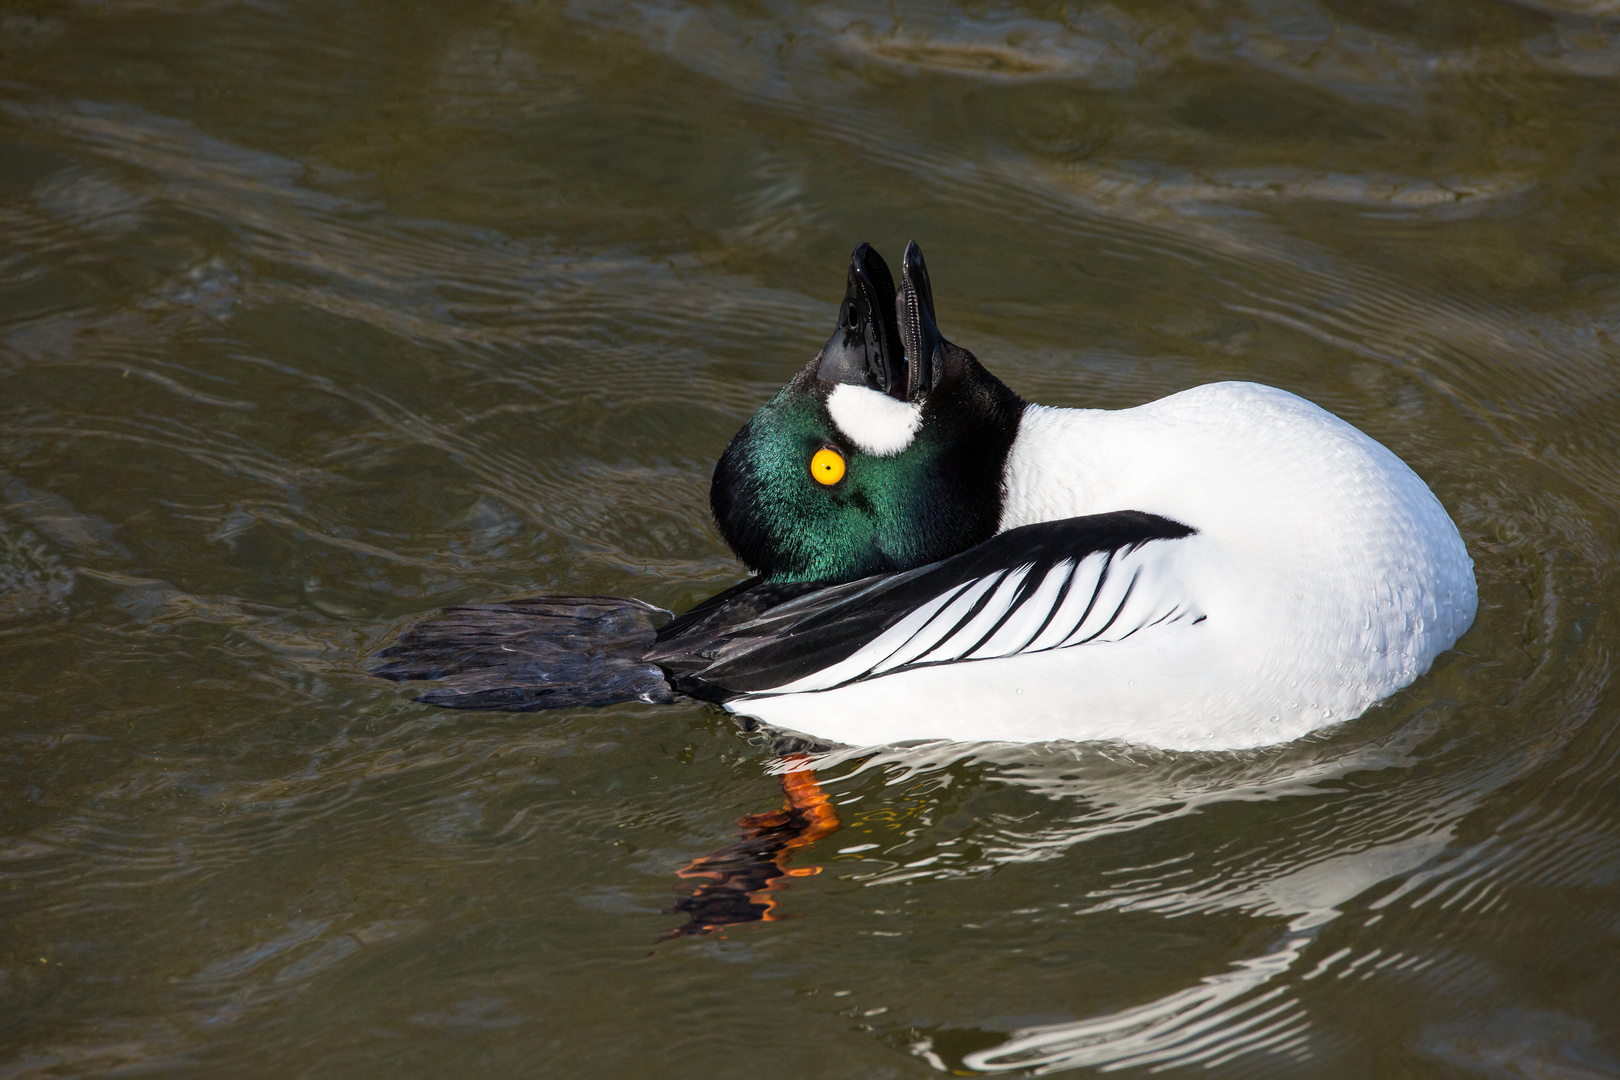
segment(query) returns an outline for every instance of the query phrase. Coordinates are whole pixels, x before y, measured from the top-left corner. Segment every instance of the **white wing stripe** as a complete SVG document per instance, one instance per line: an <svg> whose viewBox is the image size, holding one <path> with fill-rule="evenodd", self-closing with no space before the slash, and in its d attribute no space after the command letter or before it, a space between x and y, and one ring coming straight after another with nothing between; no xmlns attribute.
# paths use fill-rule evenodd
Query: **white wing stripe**
<svg viewBox="0 0 1620 1080"><path fill-rule="evenodd" d="M1110 628L1118 619L1137 581L1140 570L1128 574L1123 572L1110 574L1098 590L1097 598L1090 611L1073 633L1057 647L1063 648L1093 640Z"/></svg>
<svg viewBox="0 0 1620 1080"><path fill-rule="evenodd" d="M916 634L940 608L964 590L969 582L939 595L923 604L848 658L764 693L796 693L826 689L866 674L873 666L887 658Z"/></svg>
<svg viewBox="0 0 1620 1080"><path fill-rule="evenodd" d="M1153 546L1147 553L1139 546L1089 554L1079 561L1063 559L1045 571L1037 584L1030 576L1038 564L1032 561L1009 571L1001 569L949 588L923 603L842 660L785 684L748 695L759 696L821 691L908 667L997 658L1073 647L1094 641L1122 641L1143 629L1191 620L1194 626L1204 618L1197 604L1191 603L1174 568L1178 549Z"/></svg>
<svg viewBox="0 0 1620 1080"><path fill-rule="evenodd" d="M909 642L873 668L872 673L877 674L910 662L948 635L957 627L980 597L1003 576L1004 571L998 571L974 581Z"/></svg>
<svg viewBox="0 0 1620 1080"><path fill-rule="evenodd" d="M1012 608L1014 596L1034 564L1027 564L1007 574L995 592L978 612L960 629L942 644L922 658L920 662L929 663L955 660L980 643L998 626Z"/></svg>
<svg viewBox="0 0 1620 1080"><path fill-rule="evenodd" d="M1110 556L1108 552L1097 552L1086 556L1075 569L1067 592L1058 610L1042 631L1020 651L1025 652L1037 652L1055 647L1073 632L1090 612L1096 596L1106 577Z"/></svg>
<svg viewBox="0 0 1620 1080"><path fill-rule="evenodd" d="M969 655L966 659L985 659L1005 656L1019 651L1037 634L1054 612L1063 585L1068 581L1076 562L1072 560L1062 560L1050 570L1040 584L1003 623L982 646Z"/></svg>

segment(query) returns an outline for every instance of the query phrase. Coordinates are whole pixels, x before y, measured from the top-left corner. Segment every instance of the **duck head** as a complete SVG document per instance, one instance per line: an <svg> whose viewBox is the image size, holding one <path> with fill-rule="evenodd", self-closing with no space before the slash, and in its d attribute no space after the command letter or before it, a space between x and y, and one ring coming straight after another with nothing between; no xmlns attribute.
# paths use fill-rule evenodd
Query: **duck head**
<svg viewBox="0 0 1620 1080"><path fill-rule="evenodd" d="M907 245L898 295L889 269L877 252L862 242L852 256L838 327L820 352L737 433L720 457L711 486L711 507L722 534L739 559L769 581L839 582L920 566L958 553L993 536L1001 517L1003 468L1024 406L1020 398L979 364L972 354L941 337L936 326L930 282L919 247Z"/></svg>

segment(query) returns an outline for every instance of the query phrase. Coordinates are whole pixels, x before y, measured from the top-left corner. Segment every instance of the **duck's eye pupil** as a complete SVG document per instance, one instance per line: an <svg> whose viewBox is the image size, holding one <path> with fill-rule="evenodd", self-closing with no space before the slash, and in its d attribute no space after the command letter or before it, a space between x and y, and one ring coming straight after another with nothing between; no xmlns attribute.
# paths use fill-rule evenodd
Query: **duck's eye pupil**
<svg viewBox="0 0 1620 1080"><path fill-rule="evenodd" d="M840 482L845 475L846 465L844 458L838 451L830 447L822 447L811 457L810 472L815 481L825 486L833 486Z"/></svg>

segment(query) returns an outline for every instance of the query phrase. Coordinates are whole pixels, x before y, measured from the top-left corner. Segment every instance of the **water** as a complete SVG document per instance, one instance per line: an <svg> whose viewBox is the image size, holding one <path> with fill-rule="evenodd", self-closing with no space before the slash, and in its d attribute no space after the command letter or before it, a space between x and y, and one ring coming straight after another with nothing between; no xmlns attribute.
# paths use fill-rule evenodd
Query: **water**
<svg viewBox="0 0 1620 1080"><path fill-rule="evenodd" d="M573 3L152 3L9 3L0 14L0 1052L0 1075L743 1077L925 1077L937 1070L1304 1077L1620 1076L1620 692L1614 687L1620 481L1620 9L1605 1L1033 5ZM708 471L727 438L830 332L849 248L866 238L894 257L912 237L928 252L942 327L1026 397L1057 405L1127 406L1215 378L1257 379L1309 396L1397 450L1456 517L1479 569L1479 623L1430 676L1357 721L1294 745L1241 755L1171 754L1092 746L937 748L828 759L818 773L842 828L791 852L773 920L672 940L686 865L735 841L737 817L780 807L778 745L699 705L534 716L432 712L361 666L408 619L446 603L555 591L627 594L679 609L741 576L706 517Z"/></svg>

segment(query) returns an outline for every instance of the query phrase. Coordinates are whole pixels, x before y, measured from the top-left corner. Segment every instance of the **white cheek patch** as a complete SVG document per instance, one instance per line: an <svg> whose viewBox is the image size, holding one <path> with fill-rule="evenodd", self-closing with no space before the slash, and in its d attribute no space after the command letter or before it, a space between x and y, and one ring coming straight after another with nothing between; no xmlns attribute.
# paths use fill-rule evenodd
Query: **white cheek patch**
<svg viewBox="0 0 1620 1080"><path fill-rule="evenodd" d="M875 456L884 457L900 453L910 445L921 425L921 403L906 403L870 388L842 383L833 389L827 400L828 410L839 431L864 452Z"/></svg>

